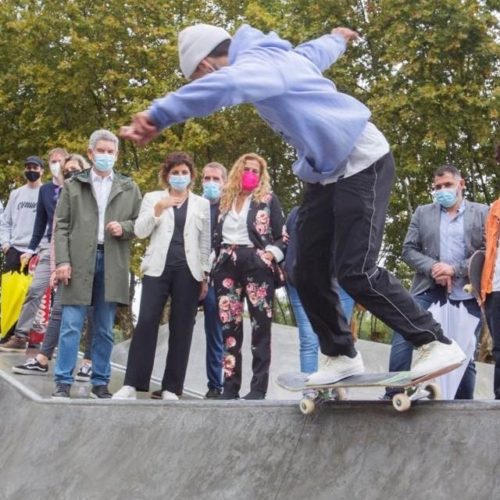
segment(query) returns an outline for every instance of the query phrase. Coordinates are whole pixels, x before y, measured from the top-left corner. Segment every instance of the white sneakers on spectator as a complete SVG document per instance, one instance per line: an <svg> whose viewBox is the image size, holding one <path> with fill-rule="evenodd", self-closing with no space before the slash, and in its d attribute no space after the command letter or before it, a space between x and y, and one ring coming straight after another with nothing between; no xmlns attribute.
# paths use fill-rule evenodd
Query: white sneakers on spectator
<svg viewBox="0 0 500 500"><path fill-rule="evenodd" d="M137 398L136 389L131 386L125 385L119 390L113 394L112 399L119 400L134 400Z"/></svg>
<svg viewBox="0 0 500 500"><path fill-rule="evenodd" d="M162 394L162 400L167 400L174 401L179 400L179 398L176 394L165 390L166 391L162 391L161 396Z"/></svg>
<svg viewBox="0 0 500 500"><path fill-rule="evenodd" d="M460 366L466 359L466 355L453 339L450 344L446 344L439 341L434 341L423 345L416 349L416 353L414 365L411 371L412 378L417 378L433 372L456 364Z"/></svg>
<svg viewBox="0 0 500 500"><path fill-rule="evenodd" d="M132 386L125 385L115 393L113 394L112 399L119 400L137 400L137 393L136 389ZM161 400L167 400L176 401L180 398L174 393L167 391L161 391Z"/></svg>
<svg viewBox="0 0 500 500"><path fill-rule="evenodd" d="M361 355L359 351L354 358L342 355L338 356L321 356L319 370L308 377L306 385L310 386L327 384L331 384L350 376L364 373L364 367Z"/></svg>

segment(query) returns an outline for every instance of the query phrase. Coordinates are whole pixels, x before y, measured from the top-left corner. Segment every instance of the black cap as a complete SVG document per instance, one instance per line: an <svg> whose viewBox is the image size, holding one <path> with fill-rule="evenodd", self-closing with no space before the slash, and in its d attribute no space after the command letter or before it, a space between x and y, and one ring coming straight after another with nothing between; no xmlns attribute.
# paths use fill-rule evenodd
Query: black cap
<svg viewBox="0 0 500 500"><path fill-rule="evenodd" d="M24 165L30 164L34 164L40 166L41 168L45 168L44 162L43 161L40 157L36 156L30 156L26 158L24 162Z"/></svg>

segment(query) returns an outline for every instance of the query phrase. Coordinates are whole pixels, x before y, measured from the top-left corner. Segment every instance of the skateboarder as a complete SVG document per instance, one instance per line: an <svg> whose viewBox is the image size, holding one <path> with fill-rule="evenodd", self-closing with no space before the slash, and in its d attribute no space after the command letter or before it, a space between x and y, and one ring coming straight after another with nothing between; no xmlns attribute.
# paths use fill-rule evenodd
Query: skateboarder
<svg viewBox="0 0 500 500"><path fill-rule="evenodd" d="M121 128L121 136L143 146L160 134L161 130L194 117L205 116L225 107L251 102L267 124L296 149L298 158L292 170L305 184L304 199L299 211L298 225L297 286L301 300L319 340L324 357L319 370L308 377L311 384L327 383L364 371L361 355L356 351L346 319L341 309L338 296L330 287L331 254L339 283L352 297L418 348L414 372L414 377L466 359L457 344L445 337L439 324L413 301L412 297L392 275L376 265L382 240L385 217L394 176L394 161L385 137L369 120L371 112L356 99L337 91L333 82L323 77L322 72L332 65L345 50L348 43L357 39L357 33L347 28L335 28L331 33L294 47L274 33L265 34L247 25L240 27L233 38L222 28L199 23L185 29L178 35L181 72L192 82L154 102L148 110L135 115L130 126Z"/></svg>

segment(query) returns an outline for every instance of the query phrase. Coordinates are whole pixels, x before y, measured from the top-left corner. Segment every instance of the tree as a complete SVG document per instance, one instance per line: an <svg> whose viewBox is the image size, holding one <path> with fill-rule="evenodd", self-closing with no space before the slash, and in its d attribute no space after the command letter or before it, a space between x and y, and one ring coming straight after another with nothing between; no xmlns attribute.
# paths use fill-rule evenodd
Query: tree
<svg viewBox="0 0 500 500"><path fill-rule="evenodd" d="M430 202L429 189L432 171L443 162L453 163L465 173L469 199L488 202L497 197L500 183L493 158L493 147L498 138L498 0L453 0L408 2L404 0L288 0L199 1L77 0L4 0L0 4L0 130L0 198L5 200L14 183L21 180L19 165L28 154L44 155L49 148L61 145L72 151L84 152L91 131L103 127L115 130L127 123L134 112L144 109L153 99L175 89L184 83L178 68L176 37L181 28L198 21L222 25L232 31L245 21L265 31L275 30L294 44L327 33L338 24L357 28L363 39L325 73L341 90L353 95L369 106L374 122L386 135L392 146L398 168L387 221L383 255L385 265L405 279L411 273L400 261L401 245L412 212L418 204ZM229 167L240 154L255 150L269 160L273 186L287 211L300 200L301 184L291 173L295 153L267 128L250 106L222 110L212 116L172 127L146 149L136 150L132 144L123 144L118 168L132 175L143 191L155 190L161 161L172 149L192 152L199 170L207 162L217 159ZM133 268L136 273L144 243L136 241Z"/></svg>

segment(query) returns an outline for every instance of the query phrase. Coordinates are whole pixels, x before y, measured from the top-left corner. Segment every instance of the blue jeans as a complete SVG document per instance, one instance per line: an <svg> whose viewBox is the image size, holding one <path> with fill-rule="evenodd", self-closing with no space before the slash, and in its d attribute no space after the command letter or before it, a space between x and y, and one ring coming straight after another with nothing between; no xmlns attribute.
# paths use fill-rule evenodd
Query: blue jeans
<svg viewBox="0 0 500 500"><path fill-rule="evenodd" d="M340 302L344 313L347 319L349 325L350 325L354 307L354 301L348 293L344 289L337 285L336 290L339 296Z"/></svg>
<svg viewBox="0 0 500 500"><path fill-rule="evenodd" d="M110 358L113 345L113 327L115 315L116 303L105 302L104 287L104 255L103 251L98 251L96 257L95 271L93 281L92 305L93 309L93 335L91 348L92 368L91 384L95 386L108 384L111 373ZM62 305L62 312L61 327L58 346L58 354L55 365L54 374L56 383L72 384L74 380L73 375L77 359L81 334L88 306L70 305Z"/></svg>
<svg viewBox="0 0 500 500"><path fill-rule="evenodd" d="M293 310L299 333L300 368L302 373L312 373L318 370L318 357L319 343L318 338L311 325L299 298L296 288L288 283L287 288L289 299ZM352 315L354 304L353 300L342 288L338 287L337 290L343 310L349 322Z"/></svg>
<svg viewBox="0 0 500 500"><path fill-rule="evenodd" d="M389 364L389 371L405 371L410 370L412 361L413 345L407 341L398 332L393 333ZM474 359L471 359L465 371L461 382L456 392L455 399L473 399L473 395L475 386L476 370ZM414 299L420 306L426 310L435 302L445 299L443 287L435 287L415 296ZM469 313L476 317L480 318L480 310L475 299L471 299L463 302ZM480 328L477 328L475 333L477 337Z"/></svg>
<svg viewBox="0 0 500 500"><path fill-rule="evenodd" d="M220 321L217 300L214 286L209 286L207 295L203 302L204 316L204 323L206 339L206 369L209 389L222 389L223 385L222 373L223 357L224 352L223 341L222 325Z"/></svg>

